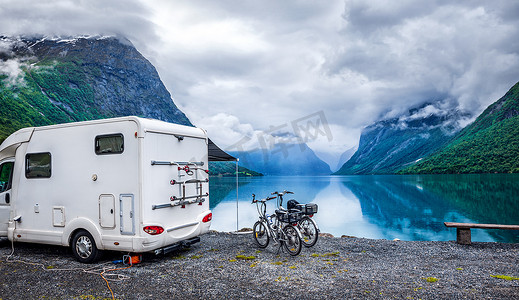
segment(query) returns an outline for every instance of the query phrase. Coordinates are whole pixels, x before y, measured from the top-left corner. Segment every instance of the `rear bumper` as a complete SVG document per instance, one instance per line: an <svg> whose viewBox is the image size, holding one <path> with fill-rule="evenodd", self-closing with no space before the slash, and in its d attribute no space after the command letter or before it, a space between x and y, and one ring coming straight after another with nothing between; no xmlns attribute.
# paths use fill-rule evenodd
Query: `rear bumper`
<svg viewBox="0 0 519 300"><path fill-rule="evenodd" d="M192 237L194 238L187 239L168 246L162 248L156 249L153 251L155 255L165 255L175 251L181 250L185 248L187 248L196 243L200 242L200 237Z"/></svg>
<svg viewBox="0 0 519 300"><path fill-rule="evenodd" d="M140 230L142 236L138 237L134 236L132 240L133 242L132 252L140 253L141 252L153 252L157 250L162 253L164 251L160 249L167 249L171 248L174 249L183 246L189 245L189 241L199 242L199 236L208 232L211 224L211 222L202 222L203 217L207 215L211 211L206 211L201 214L190 223L177 222L179 224L173 227L168 227L160 223L151 222L142 224L140 228L150 225L160 226L165 229L163 233L156 235L149 235Z"/></svg>

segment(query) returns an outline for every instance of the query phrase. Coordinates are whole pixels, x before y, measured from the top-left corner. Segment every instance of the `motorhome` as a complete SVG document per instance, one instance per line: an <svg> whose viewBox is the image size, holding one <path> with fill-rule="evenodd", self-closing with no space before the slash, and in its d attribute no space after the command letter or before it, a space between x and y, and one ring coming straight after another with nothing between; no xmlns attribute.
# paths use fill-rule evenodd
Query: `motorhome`
<svg viewBox="0 0 519 300"><path fill-rule="evenodd" d="M12 242L27 242L69 246L78 261L88 263L97 260L102 250L110 250L137 253L147 252L166 253L199 241L199 235L209 231L212 217L209 205L208 142L207 133L203 129L136 117L115 118L21 129L9 136L0 146L0 236L7 236Z"/></svg>

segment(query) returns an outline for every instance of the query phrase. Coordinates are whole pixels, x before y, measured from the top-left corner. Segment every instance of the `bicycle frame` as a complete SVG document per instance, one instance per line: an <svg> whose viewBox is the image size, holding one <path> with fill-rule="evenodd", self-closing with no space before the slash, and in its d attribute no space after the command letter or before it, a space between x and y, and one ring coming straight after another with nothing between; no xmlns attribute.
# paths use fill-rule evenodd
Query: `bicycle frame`
<svg viewBox="0 0 519 300"><path fill-rule="evenodd" d="M305 213L302 218L298 221L292 224L291 225L297 228L301 241L303 241L303 245L306 247L310 247L314 245L318 238L318 237L320 230L317 224L313 219L312 216L314 215L308 215ZM303 228L303 224L305 220L309 220L312 224L315 229L315 233L317 236L313 243L308 244L304 238L303 233L305 229ZM282 206L283 202L283 196L286 194L293 194L293 192L288 191L284 190L283 192L273 192L272 195L276 195L277 199L277 204L280 210L284 210L290 213L291 209L286 209ZM294 209L294 210L298 211L302 211L299 209Z"/></svg>
<svg viewBox="0 0 519 300"><path fill-rule="evenodd" d="M263 223L264 223L266 230L267 228L267 233L269 237L273 238L273 239L276 243L278 238L274 237L270 223L267 218L266 215L266 201L258 200L253 200L253 204L255 201L257 208L257 209L259 216L259 221ZM257 203L261 203L260 205ZM261 205L261 209L260 211L260 207Z"/></svg>
<svg viewBox="0 0 519 300"><path fill-rule="evenodd" d="M276 228L273 228L266 215L266 202L273 199L275 199L278 197L268 197L265 199L255 200L255 196L253 193L253 198L252 203L255 203L256 205L259 216L259 221L263 223L267 231L268 236L273 239L276 244L282 241L286 241L287 237L283 230L283 224L292 225L296 230L297 235L300 240L303 239L302 235L297 225L298 224L291 224L285 223L280 221L276 214L271 215L270 217L276 220L272 221Z"/></svg>

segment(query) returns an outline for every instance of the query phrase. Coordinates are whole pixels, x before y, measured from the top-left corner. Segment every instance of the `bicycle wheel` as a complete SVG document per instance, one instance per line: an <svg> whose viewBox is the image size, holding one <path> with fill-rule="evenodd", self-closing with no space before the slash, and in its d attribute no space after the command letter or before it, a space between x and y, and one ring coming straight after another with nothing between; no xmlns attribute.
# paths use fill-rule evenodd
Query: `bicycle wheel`
<svg viewBox="0 0 519 300"><path fill-rule="evenodd" d="M253 229L253 233L254 239L257 244L260 248L266 248L269 243L269 237L268 232L266 226L263 222L259 221L258 221L254 224Z"/></svg>
<svg viewBox="0 0 519 300"><path fill-rule="evenodd" d="M305 216L306 217L303 217L299 223L299 228L301 232L302 236L302 240L303 246L307 247L311 247L315 245L318 239L319 235L319 231L316 225L309 217Z"/></svg>
<svg viewBox="0 0 519 300"><path fill-rule="evenodd" d="M294 256L298 255L301 251L302 246L301 243L301 239L299 238L298 229L292 225L288 225L283 228L284 236L285 241L283 241L283 245L287 251L290 255Z"/></svg>

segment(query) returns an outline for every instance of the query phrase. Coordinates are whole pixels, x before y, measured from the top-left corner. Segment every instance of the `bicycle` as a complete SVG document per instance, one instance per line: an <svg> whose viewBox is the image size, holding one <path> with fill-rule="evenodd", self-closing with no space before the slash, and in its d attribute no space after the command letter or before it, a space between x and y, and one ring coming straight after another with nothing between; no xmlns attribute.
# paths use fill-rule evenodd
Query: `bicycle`
<svg viewBox="0 0 519 300"><path fill-rule="evenodd" d="M316 222L312 218L315 213L317 213L317 204L310 203L308 204L301 204L295 200L291 199L292 200L287 201L287 210L290 211L298 210L303 214L302 218L299 220L297 226L301 233L303 246L310 247L314 246L317 242L319 235L320 231ZM292 192L286 190L280 193L278 191L271 194L278 196L278 206L281 210L285 210L282 206L283 202L283 196L286 194L295 194Z"/></svg>
<svg viewBox="0 0 519 300"><path fill-rule="evenodd" d="M297 223L297 214L292 214L285 211L276 210L275 215L268 215L266 212L266 202L277 197L268 197L264 199L256 200L254 194L252 194L252 203L256 204L259 216L259 220L254 223L253 231L254 240L260 248L266 248L268 245L271 238L276 244L280 243L280 250L282 246L292 256L296 256L301 252L302 246L302 237L298 228L287 222L283 222L283 220Z"/></svg>

